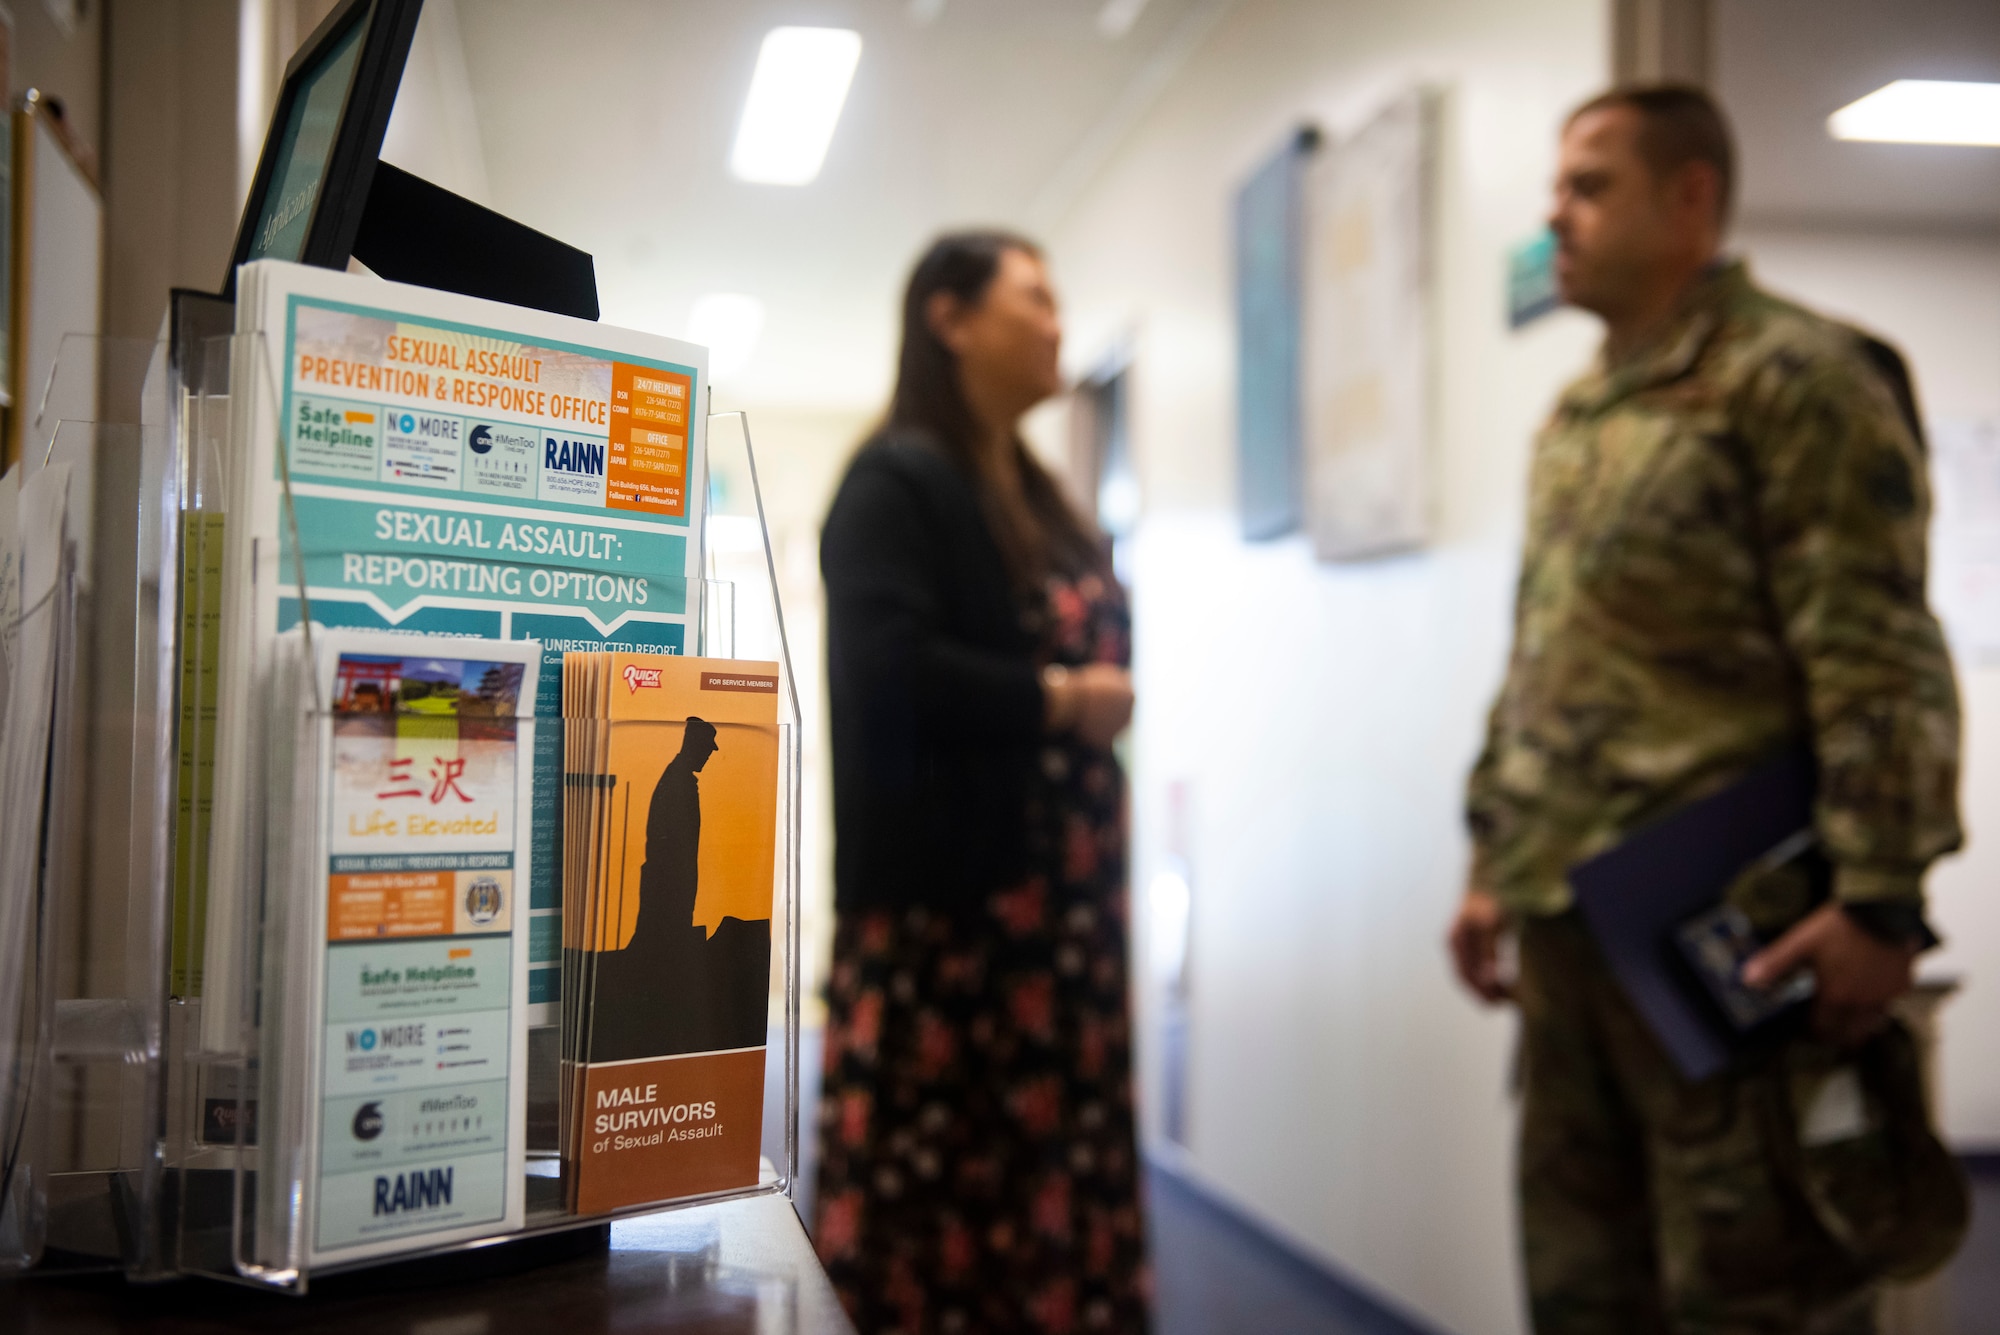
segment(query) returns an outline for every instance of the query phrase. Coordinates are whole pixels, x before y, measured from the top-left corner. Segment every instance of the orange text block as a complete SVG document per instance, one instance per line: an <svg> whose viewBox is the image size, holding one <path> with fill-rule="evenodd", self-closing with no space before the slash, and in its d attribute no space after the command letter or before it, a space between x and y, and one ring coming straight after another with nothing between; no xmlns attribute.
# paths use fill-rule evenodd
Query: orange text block
<svg viewBox="0 0 2000 1335"><path fill-rule="evenodd" d="M328 939L332 941L405 936L442 935L452 933L455 879L452 872L427 872L334 874L330 877L328 904Z"/></svg>
<svg viewBox="0 0 2000 1335"><path fill-rule="evenodd" d="M616 362L612 364L612 411L609 431L606 507L673 516L686 515L685 479L687 458L685 429L693 379L684 375ZM665 426L681 427L679 433L658 429Z"/></svg>

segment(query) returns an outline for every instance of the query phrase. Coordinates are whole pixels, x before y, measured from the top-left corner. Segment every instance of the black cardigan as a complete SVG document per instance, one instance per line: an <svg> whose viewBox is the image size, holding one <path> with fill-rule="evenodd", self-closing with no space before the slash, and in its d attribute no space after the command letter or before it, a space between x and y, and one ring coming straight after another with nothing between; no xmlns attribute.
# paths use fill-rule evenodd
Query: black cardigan
<svg viewBox="0 0 2000 1335"><path fill-rule="evenodd" d="M960 466L921 437L880 435L866 444L849 466L822 531L821 566L826 585L836 856L836 905L843 910L925 904L940 908L971 907L988 891L1021 878L1029 868L1027 800L1045 710L1031 634L972 484Z"/></svg>

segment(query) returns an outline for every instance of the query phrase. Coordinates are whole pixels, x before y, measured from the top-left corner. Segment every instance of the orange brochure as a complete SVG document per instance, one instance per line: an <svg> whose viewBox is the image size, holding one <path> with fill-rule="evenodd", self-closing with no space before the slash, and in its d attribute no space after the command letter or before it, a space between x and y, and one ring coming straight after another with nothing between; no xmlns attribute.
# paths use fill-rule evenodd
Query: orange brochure
<svg viewBox="0 0 2000 1335"><path fill-rule="evenodd" d="M574 979L566 1155L572 1207L582 1213L751 1186L758 1180L775 879L779 758L777 663L611 652L569 655L599 718L566 722L590 733L571 744L573 799L585 808L565 849L574 901L566 909Z"/></svg>

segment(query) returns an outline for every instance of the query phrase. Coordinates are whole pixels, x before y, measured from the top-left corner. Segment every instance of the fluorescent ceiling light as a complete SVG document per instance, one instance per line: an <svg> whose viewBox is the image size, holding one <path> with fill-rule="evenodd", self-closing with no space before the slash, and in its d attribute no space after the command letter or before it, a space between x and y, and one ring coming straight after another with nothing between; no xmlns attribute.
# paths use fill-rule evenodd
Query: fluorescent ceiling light
<svg viewBox="0 0 2000 1335"><path fill-rule="evenodd" d="M1898 79L1833 113L1828 119L1829 134L1841 140L1981 146L2000 146L2000 83L1966 82Z"/></svg>
<svg viewBox="0 0 2000 1335"><path fill-rule="evenodd" d="M756 297L736 293L710 293L697 298L691 309L687 324L687 340L709 348L711 380L726 378L747 365L755 349L764 321L764 306Z"/></svg>
<svg viewBox="0 0 2000 1335"><path fill-rule="evenodd" d="M818 176L859 58L862 40L856 31L834 28L778 27L765 35L750 86L731 157L732 173L747 181L801 186Z"/></svg>

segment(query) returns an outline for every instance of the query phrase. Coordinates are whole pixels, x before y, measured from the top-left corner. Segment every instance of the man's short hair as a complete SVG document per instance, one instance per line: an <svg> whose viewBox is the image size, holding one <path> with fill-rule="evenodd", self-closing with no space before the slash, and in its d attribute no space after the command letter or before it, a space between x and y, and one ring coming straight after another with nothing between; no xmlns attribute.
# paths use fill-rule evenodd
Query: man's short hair
<svg viewBox="0 0 2000 1335"><path fill-rule="evenodd" d="M1587 113L1626 107L1639 115L1641 126L1636 147L1655 176L1664 177L1692 162L1709 164L1718 176L1718 221L1727 221L1735 194L1735 156L1731 131L1719 104L1703 89L1679 83L1619 86L1595 97L1576 108L1564 123L1566 129Z"/></svg>

